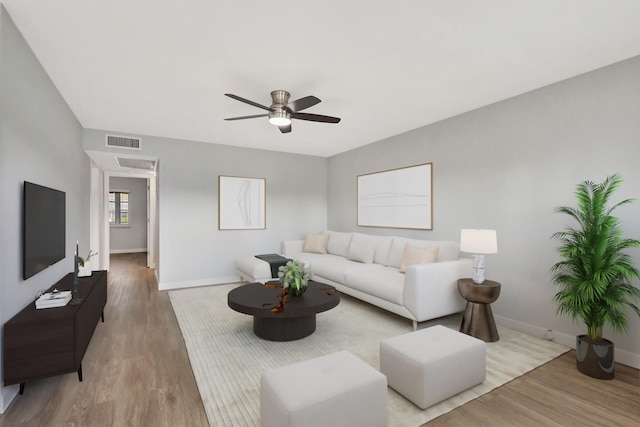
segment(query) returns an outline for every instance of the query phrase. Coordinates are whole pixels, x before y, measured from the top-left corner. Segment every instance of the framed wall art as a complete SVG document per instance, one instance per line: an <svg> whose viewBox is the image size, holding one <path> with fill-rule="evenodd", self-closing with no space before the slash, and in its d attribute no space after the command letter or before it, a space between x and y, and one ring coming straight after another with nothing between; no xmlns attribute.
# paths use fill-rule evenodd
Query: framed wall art
<svg viewBox="0 0 640 427"><path fill-rule="evenodd" d="M230 176L219 176L218 189L218 225L219 230L241 230L266 229L266 179L262 178L232 177Z"/></svg>
<svg viewBox="0 0 640 427"><path fill-rule="evenodd" d="M433 203L432 196L432 163L417 165L361 175L357 176L357 226L432 230Z"/></svg>

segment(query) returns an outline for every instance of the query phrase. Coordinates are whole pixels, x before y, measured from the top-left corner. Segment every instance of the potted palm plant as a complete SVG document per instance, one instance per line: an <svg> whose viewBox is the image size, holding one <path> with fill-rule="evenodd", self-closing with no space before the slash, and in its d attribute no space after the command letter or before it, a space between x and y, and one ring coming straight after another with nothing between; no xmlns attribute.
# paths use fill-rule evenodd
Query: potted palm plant
<svg viewBox="0 0 640 427"><path fill-rule="evenodd" d="M577 226L567 227L565 231L557 232L552 237L561 243L557 250L562 259L552 267L553 281L560 289L554 296L558 313L568 315L575 321L581 320L587 326L587 334L577 336L576 345L577 367L580 372L595 378L611 380L614 376L614 343L603 338L603 327L608 324L617 334L628 330L627 309L632 309L640 318L640 310L637 305L640 300L640 290L630 282L640 277L639 273L626 249L640 247L640 241L624 237L618 218L612 216L613 211L620 206L632 203L634 199L626 199L608 208L610 197L623 181L617 173L608 177L601 184L585 181L577 185L575 193L578 204L576 208L563 206L556 208L556 212L567 214L577 221Z"/></svg>

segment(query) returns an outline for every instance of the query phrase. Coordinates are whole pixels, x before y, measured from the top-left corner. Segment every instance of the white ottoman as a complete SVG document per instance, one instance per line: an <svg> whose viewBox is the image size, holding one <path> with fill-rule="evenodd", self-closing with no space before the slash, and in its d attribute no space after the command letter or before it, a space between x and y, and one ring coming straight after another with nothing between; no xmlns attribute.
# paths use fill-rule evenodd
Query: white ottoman
<svg viewBox="0 0 640 427"><path fill-rule="evenodd" d="M269 263L254 256L247 256L237 259L235 262L236 269L241 277L241 280L245 280L251 282L257 282L264 283L272 279L271 271Z"/></svg>
<svg viewBox="0 0 640 427"><path fill-rule="evenodd" d="M361 426L365 427L385 426L387 422L387 382L385 376L349 352L343 351L263 372L261 377L260 398L260 410L263 427L348 427Z"/></svg>
<svg viewBox="0 0 640 427"><path fill-rule="evenodd" d="M484 381L486 376L486 357L485 342L448 328L439 325L422 330L405 334L387 339L380 343L380 371L387 376L389 386L421 408L424 409Z"/></svg>

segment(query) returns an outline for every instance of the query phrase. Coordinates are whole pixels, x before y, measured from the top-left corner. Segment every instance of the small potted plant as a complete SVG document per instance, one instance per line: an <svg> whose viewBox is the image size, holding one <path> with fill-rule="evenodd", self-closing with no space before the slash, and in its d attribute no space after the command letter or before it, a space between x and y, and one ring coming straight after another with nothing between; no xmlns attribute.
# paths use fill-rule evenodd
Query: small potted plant
<svg viewBox="0 0 640 427"><path fill-rule="evenodd" d="M84 277L91 276L92 274L92 270L89 262L90 258L98 254L96 253L98 252L94 253L90 250L86 258L78 257L78 277Z"/></svg>
<svg viewBox="0 0 640 427"><path fill-rule="evenodd" d="M630 309L640 317L640 310L637 305L640 300L640 290L632 284L631 280L640 278L640 274L633 264L633 260L627 252L628 249L640 247L640 240L624 238L618 219L611 213L620 206L632 203L633 199L626 199L608 208L609 198L623 181L618 175L614 174L598 185L588 180L578 184L575 193L579 207L557 207L556 212L569 215L577 222L577 226L568 226L565 231L557 232L552 237L561 243L557 250L562 259L552 267L553 281L560 289L554 296L558 313L570 316L575 321L580 320L587 326L587 334L578 336L576 342L577 367L579 371L594 378L605 379L614 379L614 343L603 338L603 326L608 325L617 333L624 333L628 328L626 309Z"/></svg>
<svg viewBox="0 0 640 427"><path fill-rule="evenodd" d="M304 262L293 260L289 260L286 265L279 267L278 277L282 283L283 287L289 295L296 296L302 295L306 290L311 274L310 269L305 266Z"/></svg>

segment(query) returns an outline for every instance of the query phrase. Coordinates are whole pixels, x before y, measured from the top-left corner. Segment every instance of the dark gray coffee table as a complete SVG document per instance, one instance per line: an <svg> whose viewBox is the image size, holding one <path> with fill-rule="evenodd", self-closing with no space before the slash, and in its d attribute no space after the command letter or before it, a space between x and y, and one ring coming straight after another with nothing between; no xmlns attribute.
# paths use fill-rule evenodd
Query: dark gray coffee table
<svg viewBox="0 0 640 427"><path fill-rule="evenodd" d="M272 341L291 341L305 337L313 333L316 328L316 314L336 307L340 301L340 294L334 287L309 280L308 288L302 296L293 296L283 295L280 288L269 287L259 283L247 284L234 289L228 293L228 306L236 311L253 316L253 329L255 334L264 339Z"/></svg>

